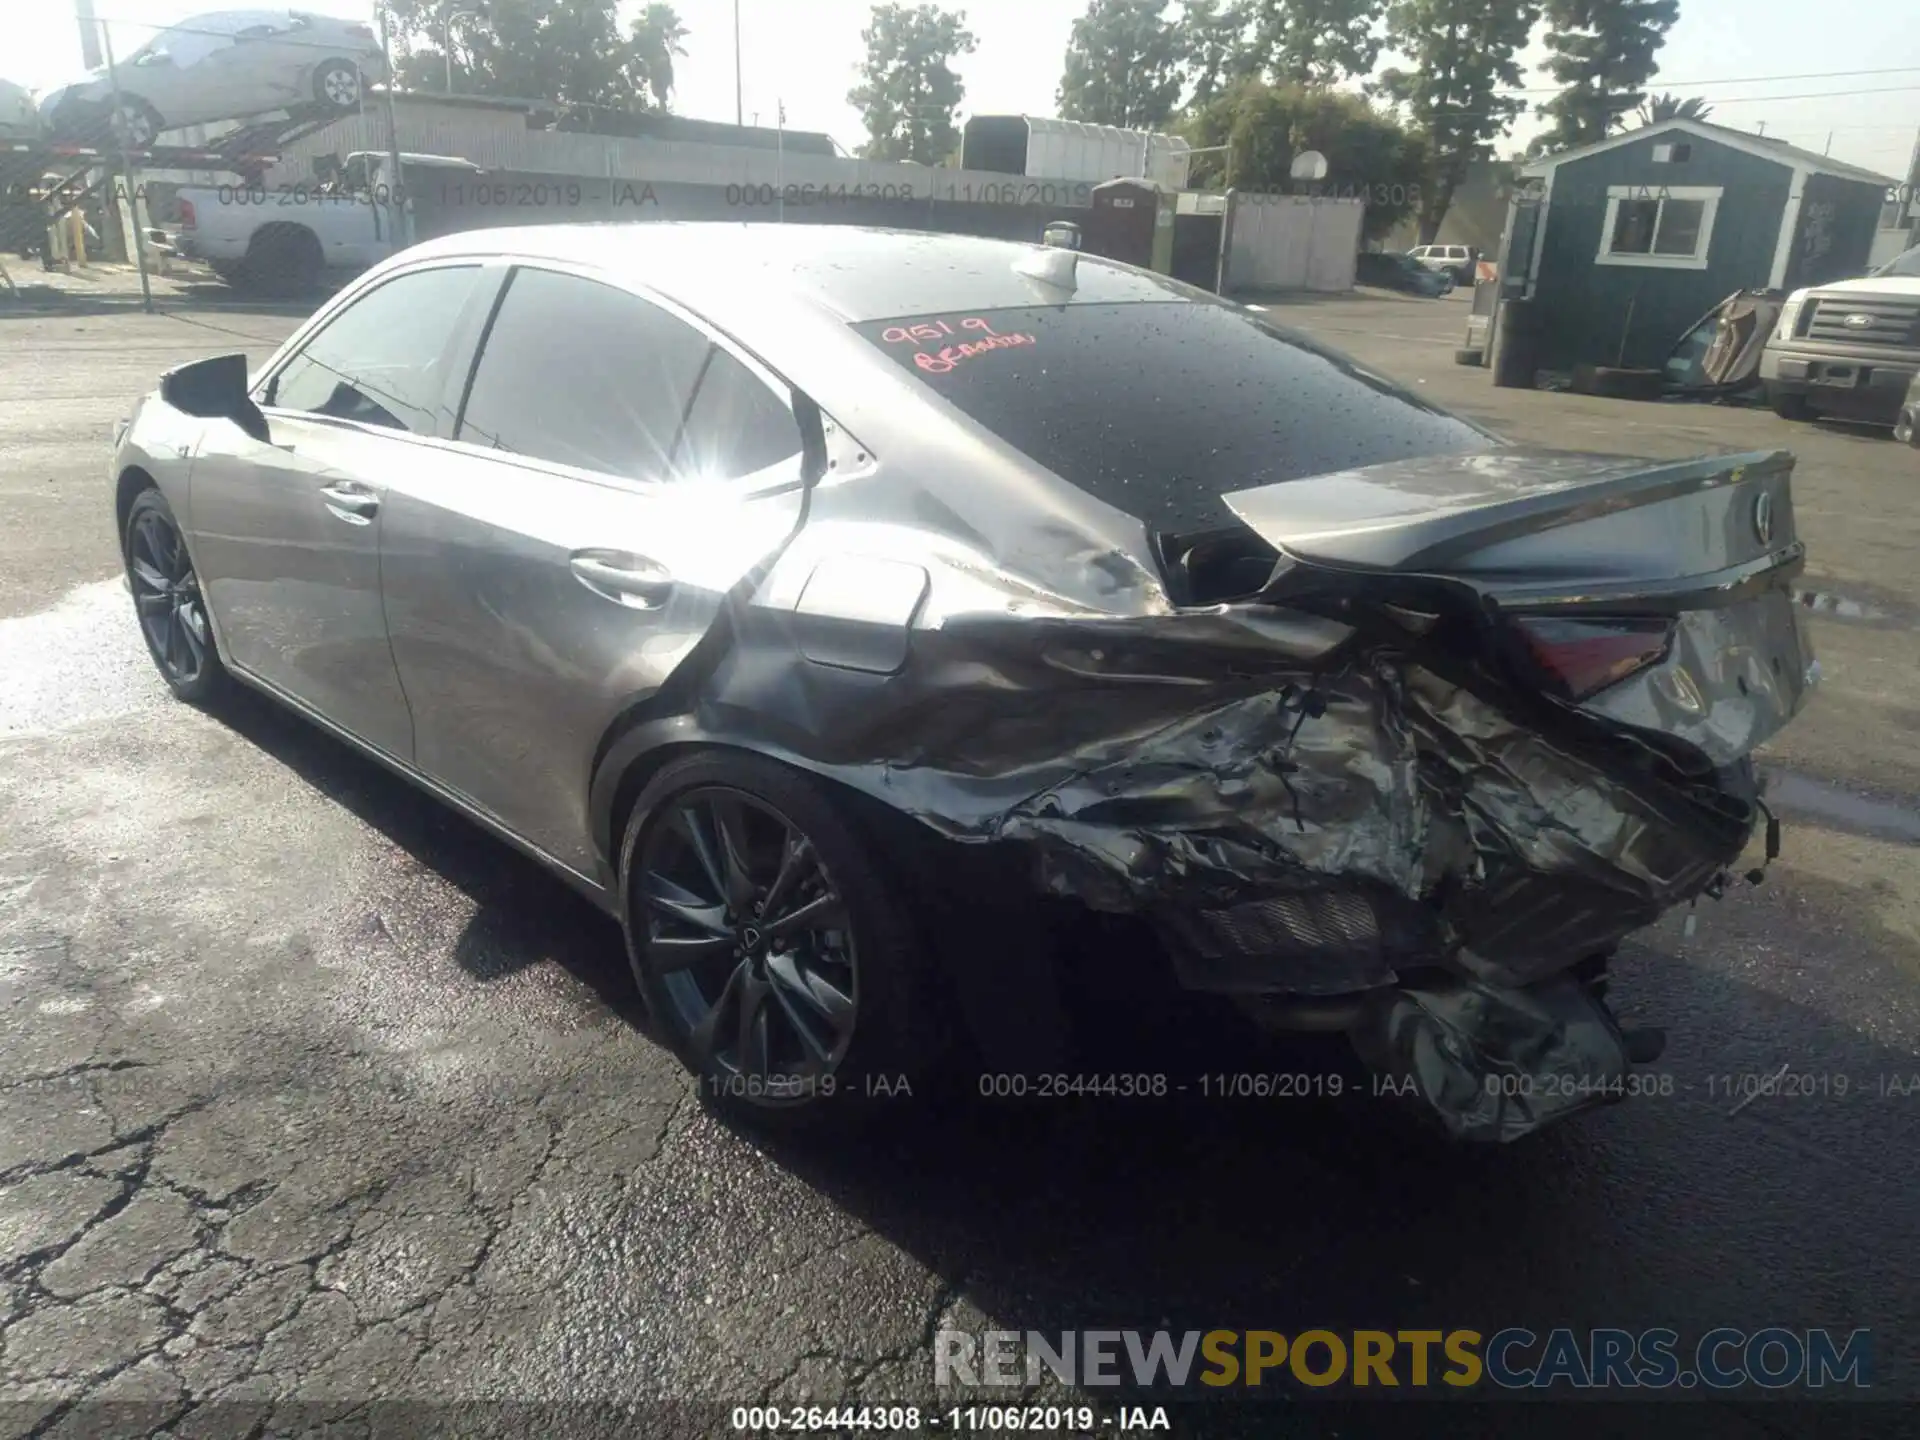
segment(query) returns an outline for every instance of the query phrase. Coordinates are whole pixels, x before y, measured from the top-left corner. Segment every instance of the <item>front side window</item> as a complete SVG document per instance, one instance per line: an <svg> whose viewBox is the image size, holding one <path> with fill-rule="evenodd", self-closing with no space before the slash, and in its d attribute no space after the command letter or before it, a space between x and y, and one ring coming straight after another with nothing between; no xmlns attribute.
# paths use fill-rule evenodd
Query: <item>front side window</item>
<svg viewBox="0 0 1920 1440"><path fill-rule="evenodd" d="M515 273L489 330L462 414L459 440L584 470L638 479L736 478L799 452L801 439L791 411L760 380L698 329L639 296L587 278L523 268Z"/></svg>
<svg viewBox="0 0 1920 1440"><path fill-rule="evenodd" d="M427 435L437 434L446 384L449 341L479 278L479 266L465 265L412 272L390 279L356 299L324 326L273 376L261 400L268 406Z"/></svg>
<svg viewBox="0 0 1920 1440"><path fill-rule="evenodd" d="M1712 229L1720 193L1719 189L1620 186L1609 189L1600 252L1599 263L1694 268L1706 267Z"/></svg>

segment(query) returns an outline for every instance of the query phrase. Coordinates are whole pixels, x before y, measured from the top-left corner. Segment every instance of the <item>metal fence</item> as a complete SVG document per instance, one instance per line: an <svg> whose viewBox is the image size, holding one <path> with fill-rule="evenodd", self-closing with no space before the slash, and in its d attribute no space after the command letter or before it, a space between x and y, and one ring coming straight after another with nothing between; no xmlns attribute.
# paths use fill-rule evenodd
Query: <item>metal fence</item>
<svg viewBox="0 0 1920 1440"><path fill-rule="evenodd" d="M1222 292L1273 290L1336 292L1352 289L1365 214L1365 202L1354 198L1257 194L1229 191Z"/></svg>

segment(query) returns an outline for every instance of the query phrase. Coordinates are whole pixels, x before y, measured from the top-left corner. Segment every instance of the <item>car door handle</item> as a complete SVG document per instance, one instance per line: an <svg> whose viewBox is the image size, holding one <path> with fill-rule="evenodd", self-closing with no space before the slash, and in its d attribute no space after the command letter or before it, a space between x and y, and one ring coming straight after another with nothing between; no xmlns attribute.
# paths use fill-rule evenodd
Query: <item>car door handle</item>
<svg viewBox="0 0 1920 1440"><path fill-rule="evenodd" d="M623 552L583 551L570 556L570 565L577 578L591 590L620 603L638 608L654 608L665 602L673 588L672 575L662 566L647 558Z"/></svg>
<svg viewBox="0 0 1920 1440"><path fill-rule="evenodd" d="M379 509L379 499L369 488L351 482L339 482L321 487L320 491L330 512L347 523L362 525L368 524Z"/></svg>

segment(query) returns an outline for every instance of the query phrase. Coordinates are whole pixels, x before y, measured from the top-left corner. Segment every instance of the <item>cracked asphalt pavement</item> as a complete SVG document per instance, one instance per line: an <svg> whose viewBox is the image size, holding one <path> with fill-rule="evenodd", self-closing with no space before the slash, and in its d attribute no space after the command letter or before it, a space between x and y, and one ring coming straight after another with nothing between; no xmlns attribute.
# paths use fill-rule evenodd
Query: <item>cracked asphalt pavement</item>
<svg viewBox="0 0 1920 1440"><path fill-rule="evenodd" d="M1672 1092L1612 1107L1501 1153L1457 1152L1407 1133L1382 1104L1362 1099L941 1105L851 1139L768 1142L715 1118L644 1031L614 926L530 864L290 715L245 696L216 718L172 702L149 665L120 584L105 470L110 425L166 365L236 347L262 359L295 321L278 313L42 314L0 324L0 1000L0 1439L129 1431L198 1435L367 1418L371 1402L930 1401L936 1329L1670 1326L1691 1337L1717 1326L1871 1328L1875 1396L1919 1400L1920 881L1911 822L1920 782L1913 455L1869 433L1785 424L1762 412L1504 393L1447 362L1465 308L1375 298L1297 307L1288 318L1518 437L1648 454L1785 444L1800 453L1799 517L1822 591L1847 602L1815 615L1827 691L1766 759L1794 781L1784 854L1763 885L1659 926L1622 953L1613 995L1627 1015L1669 1027ZM1140 1064L1214 1068L1206 1037L1134 1009ZM1799 1434L1802 1414L1744 1395L1712 1418L1715 1435ZM1785 1065L1805 1086L1737 1106L1729 1088ZM1229 1427L1227 1406L1182 1412L1184 1434ZM688 1425L725 1431L724 1411L703 1410Z"/></svg>

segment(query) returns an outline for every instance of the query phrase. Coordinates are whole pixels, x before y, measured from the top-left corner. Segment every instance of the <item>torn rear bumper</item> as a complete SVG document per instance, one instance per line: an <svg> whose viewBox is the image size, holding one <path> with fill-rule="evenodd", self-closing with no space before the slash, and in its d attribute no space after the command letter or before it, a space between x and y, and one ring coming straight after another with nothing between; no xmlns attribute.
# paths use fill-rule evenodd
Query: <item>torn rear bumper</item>
<svg viewBox="0 0 1920 1440"><path fill-rule="evenodd" d="M1375 1071L1379 1092L1413 1104L1457 1140L1499 1143L1515 1140L1574 1114L1624 1099L1633 1085L1628 1041L1604 1003L1572 976L1523 989L1495 987L1475 981L1446 981L1386 992L1369 1005L1350 1033L1362 1058Z"/></svg>
<svg viewBox="0 0 1920 1440"><path fill-rule="evenodd" d="M1603 949L1707 889L1740 855L1759 815L1749 767L1739 763L1685 778L1625 740L1575 749L1505 715L1483 699L1420 668L1377 663L1313 682L1313 688L1247 697L1170 727L1121 760L1081 772L1019 804L996 828L998 838L1031 846L1044 888L1104 908L1148 913L1167 939L1184 985L1223 993L1333 995L1383 987L1432 966L1508 987L1534 984Z"/></svg>

